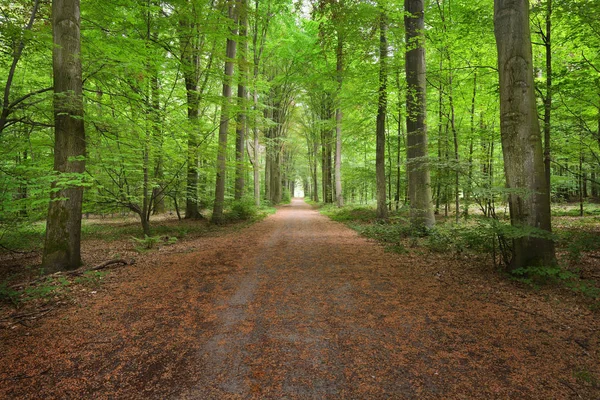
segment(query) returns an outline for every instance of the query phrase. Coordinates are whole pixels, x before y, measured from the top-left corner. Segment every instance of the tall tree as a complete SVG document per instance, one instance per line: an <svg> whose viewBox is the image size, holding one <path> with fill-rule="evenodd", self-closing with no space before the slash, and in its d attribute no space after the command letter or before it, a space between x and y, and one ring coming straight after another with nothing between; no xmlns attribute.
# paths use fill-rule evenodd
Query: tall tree
<svg viewBox="0 0 600 400"><path fill-rule="evenodd" d="M80 47L80 0L52 0L53 51L54 109L55 127L54 168L58 178L53 182L47 220L45 242L42 263L47 272L77 268L81 263L80 245L83 190L81 183L81 175L85 170L86 143L83 116L82 74Z"/></svg>
<svg viewBox="0 0 600 400"><path fill-rule="evenodd" d="M237 11L234 2L230 0L228 7L228 18L233 24L230 35L227 40L226 47L226 57L224 71L221 114L220 120L218 146L215 197L213 209L212 222L217 224L222 222L225 196L226 160L227 152L227 144L230 113L230 105L232 94L232 83L236 53L237 18Z"/></svg>
<svg viewBox="0 0 600 400"><path fill-rule="evenodd" d="M534 90L531 43L529 21L529 0L494 0L494 26L498 55L498 64L500 83L500 103L501 137L507 186L509 190L509 206L512 226L535 228L551 232L551 219L548 186L545 176L543 151ZM555 262L554 244L552 240L544 235L535 234L522 236L513 240L513 256L508 266L509 270L535 265L547 265Z"/></svg>
<svg viewBox="0 0 600 400"><path fill-rule="evenodd" d="M238 107L236 131L236 158L235 181L235 188L234 195L236 200L240 200L244 193L245 182L244 177L245 172L244 163L246 146L247 118L247 92L248 70L247 60L248 44L247 39L248 23L247 0L242 0L238 3L240 8L239 15L239 28L240 32L239 57L239 78L237 94L238 98Z"/></svg>
<svg viewBox="0 0 600 400"><path fill-rule="evenodd" d="M382 9L379 18L380 43L379 50L379 82L378 103L376 125L376 175L377 197L377 217L381 219L387 219L388 213L386 202L387 198L386 193L385 164L385 143L386 139L385 135L386 123L387 101L387 52L388 48L387 37L387 16Z"/></svg>
<svg viewBox="0 0 600 400"><path fill-rule="evenodd" d="M337 32L336 61L336 78L338 86L337 91L338 95L336 99L336 108L335 112L336 126L336 143L335 154L334 171L336 206L341 207L344 205L342 186L341 164L342 142L342 118L343 118L339 95L340 91L341 92L343 80L343 54L343 39L340 27Z"/></svg>
<svg viewBox="0 0 600 400"><path fill-rule="evenodd" d="M407 85L407 154L408 183L410 207L411 224L414 229L421 230L432 227L435 223L431 194L430 174L427 155L426 98L426 74L424 37L424 0L405 0L405 6L406 56L405 66Z"/></svg>
<svg viewBox="0 0 600 400"><path fill-rule="evenodd" d="M185 218L192 219L198 219L202 218L199 205L198 191L199 178L198 174L199 162L199 141L198 137L201 90L199 82L201 73L200 67L201 39L198 23L198 10L194 1L180 9L179 36L182 68L186 90L187 115L190 126L187 137L187 164L186 205Z"/></svg>

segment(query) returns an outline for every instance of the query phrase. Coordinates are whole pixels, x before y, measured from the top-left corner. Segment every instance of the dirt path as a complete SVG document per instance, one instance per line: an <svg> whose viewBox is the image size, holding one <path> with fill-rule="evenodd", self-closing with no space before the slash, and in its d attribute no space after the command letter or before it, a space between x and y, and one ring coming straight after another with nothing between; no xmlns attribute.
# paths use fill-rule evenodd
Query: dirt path
<svg viewBox="0 0 600 400"><path fill-rule="evenodd" d="M454 274L452 264L432 255L392 255L342 225L329 221L298 199L290 206L281 208L277 214L242 231L219 238L203 239L179 248L178 254L152 254L146 263L111 273L110 280L95 293L80 294L78 302L50 314L37 325L0 331L0 398L171 398L175 399L274 398L328 399L389 398L510 398L527 399L600 398L599 367L599 317L575 305L532 296L522 297L509 282L484 280L477 274ZM458 260L459 267L471 271L468 260Z"/></svg>

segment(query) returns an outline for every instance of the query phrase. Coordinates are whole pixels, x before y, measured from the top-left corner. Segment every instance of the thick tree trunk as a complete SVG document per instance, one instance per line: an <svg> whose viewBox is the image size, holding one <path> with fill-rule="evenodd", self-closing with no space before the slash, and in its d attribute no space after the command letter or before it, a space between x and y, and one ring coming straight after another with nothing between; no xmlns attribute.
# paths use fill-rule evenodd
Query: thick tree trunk
<svg viewBox="0 0 600 400"><path fill-rule="evenodd" d="M197 219L202 218L199 208L198 190L199 178L198 174L199 156L198 142L197 135L199 112L199 97L197 93L198 87L195 80L192 75L187 75L184 80L186 85L187 95L188 119L192 128L188 134L187 147L187 174L186 197L186 204L185 219Z"/></svg>
<svg viewBox="0 0 600 400"><path fill-rule="evenodd" d="M376 176L377 198L377 217L381 219L388 219L388 210L386 204L387 199L386 190L385 163L385 143L386 139L385 135L387 103L387 17L383 10L380 15L380 33L379 64L380 64L379 77L378 105L376 123Z"/></svg>
<svg viewBox="0 0 600 400"><path fill-rule="evenodd" d="M246 87L248 74L247 59L247 53L248 49L247 40L248 23L247 14L247 0L241 0L239 4L240 8L240 42L239 61L240 79L237 92L238 100L238 109L236 131L236 161L234 198L239 201L244 193L245 182L244 179L245 170L244 166L245 154L245 146L247 127L247 118L246 114L247 104L247 91Z"/></svg>
<svg viewBox="0 0 600 400"><path fill-rule="evenodd" d="M200 211L198 194L199 178L199 153L198 130L200 98L199 77L200 73L199 68L199 50L197 42L197 30L194 22L186 19L191 17L187 15L188 9L180 22L180 45L182 65L185 86L186 90L187 110L187 116L190 126L187 138L187 165L186 196L185 219L198 219L202 218Z"/></svg>
<svg viewBox="0 0 600 400"><path fill-rule="evenodd" d="M231 86L233 77L234 67L234 63L236 55L236 42L233 38L237 33L237 29L234 27L231 37L227 39L226 50L226 58L224 70L224 77L222 97L222 103L219 130L215 192L215 199L213 209L213 213L211 221L216 224L222 223L225 196L227 143L230 114L230 105L232 94L232 90ZM233 1L229 2L228 15L230 19L234 20L234 25L237 23Z"/></svg>
<svg viewBox="0 0 600 400"><path fill-rule="evenodd" d="M507 187L512 191L509 195L509 204L512 226L524 226L536 228L551 233L551 220L548 187L545 176L543 152L534 91L531 42L529 24L529 2L525 0L494 0L494 24L497 47L500 84L500 100L501 134ZM528 235L513 240L513 257L507 269L511 270L534 265L547 265L555 263L554 245L552 239L541 237L533 237Z"/></svg>
<svg viewBox="0 0 600 400"><path fill-rule="evenodd" d="M338 35L336 53L336 75L338 86L338 95L335 113L336 121L336 140L334 174L335 176L335 189L336 205L341 208L344 204L342 192L341 163L342 139L342 133L341 129L342 121L342 111L339 96L342 87L343 77L343 41L340 33L338 29Z"/></svg>
<svg viewBox="0 0 600 400"><path fill-rule="evenodd" d="M53 51L54 107L55 128L54 169L58 175L83 174L85 169L86 142L83 117L82 75L80 45L80 0L52 0ZM60 270L75 269L81 265L80 245L83 186L68 186L58 182L53 182L46 228L46 236L42 263L46 272L54 272Z"/></svg>
<svg viewBox="0 0 600 400"><path fill-rule="evenodd" d="M419 231L432 227L435 223L432 204L430 177L427 148L426 109L426 76L424 38L424 0L405 0L405 23L407 50L406 55L407 102L407 152L408 184L410 206L411 224L414 229Z"/></svg>

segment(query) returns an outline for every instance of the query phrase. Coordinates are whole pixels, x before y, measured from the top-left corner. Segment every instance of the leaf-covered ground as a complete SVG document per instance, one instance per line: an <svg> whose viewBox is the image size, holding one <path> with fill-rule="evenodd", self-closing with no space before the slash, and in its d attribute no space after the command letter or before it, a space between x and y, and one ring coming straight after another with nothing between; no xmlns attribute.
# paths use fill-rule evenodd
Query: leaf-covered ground
<svg viewBox="0 0 600 400"><path fill-rule="evenodd" d="M386 253L380 245L358 236L354 231L321 215L299 200L261 222L222 236L190 240L138 256L135 264L113 270L99 286L73 285L61 305L50 308L42 317L17 321L5 319L0 332L0 398L152 398L196 399L297 398L502 399L600 399L600 316L560 291L532 291L499 276L466 255L453 256L415 251L404 254Z"/></svg>

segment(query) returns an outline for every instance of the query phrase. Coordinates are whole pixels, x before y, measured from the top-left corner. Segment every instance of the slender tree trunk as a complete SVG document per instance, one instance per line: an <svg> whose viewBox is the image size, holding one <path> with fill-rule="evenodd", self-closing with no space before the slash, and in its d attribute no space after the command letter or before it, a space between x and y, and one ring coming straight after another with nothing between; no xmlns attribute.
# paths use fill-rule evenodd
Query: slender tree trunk
<svg viewBox="0 0 600 400"><path fill-rule="evenodd" d="M551 117L553 89L552 84L552 50L551 33L552 25L551 21L552 13L552 0L546 0L546 30L543 40L545 46L546 66L546 96L544 99L544 161L546 185L548 189L547 194L549 198L548 202L550 202L551 194L551 148L550 144L551 132Z"/></svg>
<svg viewBox="0 0 600 400"><path fill-rule="evenodd" d="M449 96L450 114L450 122L453 136L454 152L454 161L455 165L454 178L455 216L455 220L458 224L460 216L460 209L459 196L460 192L459 187L459 150L458 135L456 127L455 116L455 112L453 90L453 73L450 66L450 73L449 86L450 92Z"/></svg>
<svg viewBox="0 0 600 400"><path fill-rule="evenodd" d="M313 154L314 162L312 174L313 184L313 199L317 204L319 201L319 195L318 186L319 188L318 179L318 148L319 144L315 136L313 143L313 150L312 148Z"/></svg>
<svg viewBox="0 0 600 400"><path fill-rule="evenodd" d="M226 52L225 71L223 86L221 115L220 119L217 161L217 166L215 190L215 199L213 209L213 213L211 221L216 224L222 223L225 195L227 143L230 114L230 105L232 94L232 90L231 86L234 72L234 63L236 55L236 42L234 39L238 30L234 28L231 33L231 37L227 39ZM234 27L237 23L235 6L232 0L230 0L228 8L228 17L234 21Z"/></svg>
<svg viewBox="0 0 600 400"><path fill-rule="evenodd" d="M165 195L164 193L165 189L163 159L163 139L162 130L160 124L160 101L158 75L156 70L154 70L151 80L152 110L152 121L154 138L157 144L157 149L156 164L154 170L154 178L159 185L153 189L152 198L153 202L152 207L152 211L154 215L164 213L165 211Z"/></svg>
<svg viewBox="0 0 600 400"><path fill-rule="evenodd" d="M342 190L341 167L342 135L341 127L342 125L342 111L339 96L342 87L343 77L343 42L341 34L338 29L337 47L336 50L336 77L338 85L338 95L336 100L337 104L335 112L336 122L336 137L335 160L335 183L336 205L341 208L344 204Z"/></svg>
<svg viewBox="0 0 600 400"><path fill-rule="evenodd" d="M241 0L239 4L240 8L240 19L239 23L240 29L239 63L240 77L237 94L238 98L238 110L236 132L236 171L234 199L240 200L244 193L244 188L245 184L244 179L245 167L244 169L245 151L245 146L247 126L247 118L246 114L247 102L247 91L246 87L248 74L247 57L248 46L247 41L248 22L247 13L247 0Z"/></svg>
<svg viewBox="0 0 600 400"><path fill-rule="evenodd" d="M584 189L585 185L584 181L583 165L584 161L583 144L583 136L581 133L580 136L579 162L578 171L578 189L579 211L579 216L582 217L584 216L584 194L585 190Z"/></svg>
<svg viewBox="0 0 600 400"><path fill-rule="evenodd" d="M426 111L426 72L424 40L424 0L405 0L405 23L407 48L406 53L407 105L407 164L409 179L408 183L411 215L411 225L415 230L420 231L432 227L435 223L431 198L431 183L429 170L427 146Z"/></svg>
<svg viewBox="0 0 600 400"><path fill-rule="evenodd" d="M401 91L402 87L400 77L400 67L397 70L397 89L398 97L397 110L398 116L397 137L396 170L396 190L394 199L396 212L400 207L401 175L401 150L403 134L403 123L402 106Z"/></svg>
<svg viewBox="0 0 600 400"><path fill-rule="evenodd" d="M253 154L254 158L253 169L253 184L255 205L259 208L261 204L260 187L260 174L259 143L258 120L257 109L258 111L258 92L255 87L253 96L254 108L253 140ZM257 67L255 67L255 81L258 74Z"/></svg>
<svg viewBox="0 0 600 400"><path fill-rule="evenodd" d="M470 120L470 132L469 147L468 170L468 179L465 192L464 211L465 220L469 217L469 210L471 202L472 189L473 181L473 150L474 146L475 126L475 110L477 90L477 72L475 70L473 78L473 92L471 101Z"/></svg>
<svg viewBox="0 0 600 400"><path fill-rule="evenodd" d="M501 131L506 180L508 189L514 191L509 194L509 204L512 226L527 226L551 232L550 206L548 192L548 187L545 175L542 143L537 113L533 78L532 53L529 24L529 2L525 0L494 0L494 27L498 52L498 60L500 84L500 101ZM528 236L513 239L513 257L507 268L511 270L534 265L547 265L555 263L554 242L549 238Z"/></svg>
<svg viewBox="0 0 600 400"><path fill-rule="evenodd" d="M54 169L59 176L63 174L83 174L85 170L86 142L83 117L82 74L80 44L80 0L52 0L53 49L54 111L55 126ZM42 263L46 272L74 269L81 265L80 245L83 187L79 185L68 186L55 181L52 185L51 199L49 207L46 228L46 235Z"/></svg>

